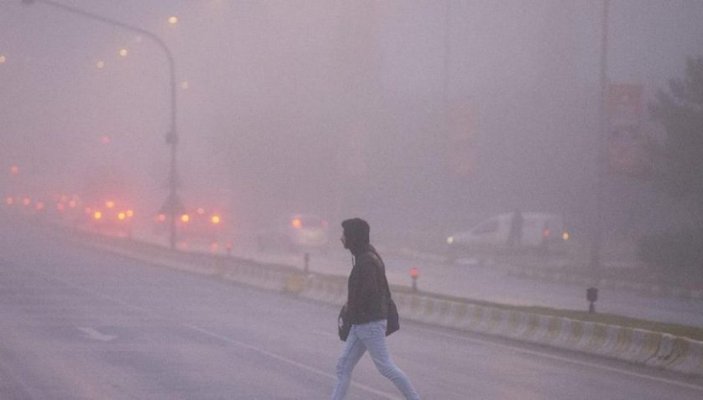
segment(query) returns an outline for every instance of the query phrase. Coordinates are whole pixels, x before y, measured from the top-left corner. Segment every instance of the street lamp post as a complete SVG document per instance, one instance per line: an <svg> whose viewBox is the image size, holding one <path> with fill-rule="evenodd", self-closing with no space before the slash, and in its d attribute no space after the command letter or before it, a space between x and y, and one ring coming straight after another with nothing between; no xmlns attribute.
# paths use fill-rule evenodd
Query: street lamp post
<svg viewBox="0 0 703 400"><path fill-rule="evenodd" d="M170 50L163 40L153 33L141 28L129 25L119 21L49 0L22 0L22 3L29 5L36 3L47 5L63 11L90 19L95 20L130 31L136 32L153 40L164 52L168 61L170 85L170 128L166 135L166 144L170 146L170 163L169 178L168 182L169 186L169 195L166 201L170 215L170 227L169 244L171 249L175 249L176 241L176 226L175 222L177 210L177 207L180 203L177 192L178 182L176 155L178 140L176 111L177 109L176 94L175 65L173 56Z"/></svg>
<svg viewBox="0 0 703 400"><path fill-rule="evenodd" d="M606 100L608 83L607 70L608 30L609 8L609 0L602 0L601 40L600 51L600 91L599 114L599 129L597 143L596 170L596 182L595 215L593 223L593 230L590 259L590 268L594 287L588 290L594 289L597 297L597 286L601 277L602 262L601 258L602 232L602 214L604 190L604 185L606 170L606 159L607 151L606 147L607 135Z"/></svg>

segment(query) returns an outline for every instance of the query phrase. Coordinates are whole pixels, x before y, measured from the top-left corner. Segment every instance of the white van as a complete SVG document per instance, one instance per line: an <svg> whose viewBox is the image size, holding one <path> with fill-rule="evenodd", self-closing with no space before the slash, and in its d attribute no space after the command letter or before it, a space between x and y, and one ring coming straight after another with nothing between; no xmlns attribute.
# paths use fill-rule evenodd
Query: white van
<svg viewBox="0 0 703 400"><path fill-rule="evenodd" d="M511 230L516 212L507 212L487 219L479 223L469 230L449 236L446 241L448 246L447 251L448 261L452 261L463 255L526 251L532 250L546 252L557 249L565 242L569 240L570 236L561 217L557 214L538 212L521 212L522 222L522 233L519 237L511 238Z"/></svg>

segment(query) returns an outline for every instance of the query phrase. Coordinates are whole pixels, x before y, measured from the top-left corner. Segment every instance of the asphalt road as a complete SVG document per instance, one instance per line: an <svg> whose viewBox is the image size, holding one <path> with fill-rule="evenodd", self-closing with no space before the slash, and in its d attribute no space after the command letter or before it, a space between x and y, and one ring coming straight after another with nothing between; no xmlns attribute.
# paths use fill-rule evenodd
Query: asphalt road
<svg viewBox="0 0 703 400"><path fill-rule="evenodd" d="M220 280L157 267L71 245L32 229L4 224L0 234L0 399L327 399L335 382L334 365L342 344L336 336L336 308L286 295L249 288ZM579 355L559 352L403 321L402 330L389 338L389 345L397 363L410 377L424 399L575 399L702 399L703 382ZM393 386L378 374L367 356L356 369L349 399L398 399Z"/></svg>

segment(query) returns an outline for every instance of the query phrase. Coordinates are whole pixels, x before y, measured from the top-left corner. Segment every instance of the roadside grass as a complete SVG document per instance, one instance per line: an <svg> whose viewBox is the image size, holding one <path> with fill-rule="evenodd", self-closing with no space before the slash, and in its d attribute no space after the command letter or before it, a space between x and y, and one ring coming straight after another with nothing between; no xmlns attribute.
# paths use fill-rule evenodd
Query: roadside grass
<svg viewBox="0 0 703 400"><path fill-rule="evenodd" d="M520 306L504 304L437 294L419 292L418 295L422 295L434 298L448 300L457 302L496 308L512 311L567 318L587 322L592 322L629 328L646 330L656 332L667 333L675 336L686 337L694 340L703 341L703 327L699 327L681 324L667 323L627 317L619 315L603 313L590 313L586 311L553 308L538 306ZM410 288L393 285L393 292L411 292Z"/></svg>

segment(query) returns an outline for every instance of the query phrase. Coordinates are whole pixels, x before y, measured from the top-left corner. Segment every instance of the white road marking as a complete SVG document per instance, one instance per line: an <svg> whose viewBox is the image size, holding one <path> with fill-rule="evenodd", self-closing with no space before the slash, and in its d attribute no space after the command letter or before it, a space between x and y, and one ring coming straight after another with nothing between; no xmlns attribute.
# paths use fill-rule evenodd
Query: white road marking
<svg viewBox="0 0 703 400"><path fill-rule="evenodd" d="M78 330L84 333L85 337L92 340L107 342L111 341L117 338L117 336L104 334L100 332L93 328L87 327L77 327Z"/></svg>
<svg viewBox="0 0 703 400"><path fill-rule="evenodd" d="M316 335L338 337L338 335L337 334L332 332L333 331L317 330L313 330L310 332Z"/></svg>

